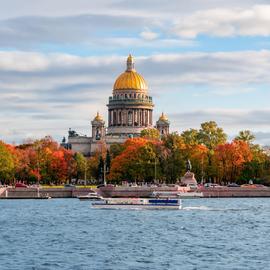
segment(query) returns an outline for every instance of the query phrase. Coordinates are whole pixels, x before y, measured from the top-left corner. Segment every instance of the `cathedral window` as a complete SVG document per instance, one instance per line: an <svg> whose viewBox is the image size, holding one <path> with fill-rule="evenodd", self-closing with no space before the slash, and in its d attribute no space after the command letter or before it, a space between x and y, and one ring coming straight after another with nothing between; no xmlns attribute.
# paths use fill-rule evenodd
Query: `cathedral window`
<svg viewBox="0 0 270 270"><path fill-rule="evenodd" d="M113 125L117 124L116 123L116 112L114 110L113 115Z"/></svg>
<svg viewBox="0 0 270 270"><path fill-rule="evenodd" d="M120 110L119 115L119 119L118 124L121 125L122 123L122 114Z"/></svg>
<svg viewBox="0 0 270 270"><path fill-rule="evenodd" d="M130 110L128 113L128 125L131 126L132 124L132 119L133 121L132 117L132 113Z"/></svg>

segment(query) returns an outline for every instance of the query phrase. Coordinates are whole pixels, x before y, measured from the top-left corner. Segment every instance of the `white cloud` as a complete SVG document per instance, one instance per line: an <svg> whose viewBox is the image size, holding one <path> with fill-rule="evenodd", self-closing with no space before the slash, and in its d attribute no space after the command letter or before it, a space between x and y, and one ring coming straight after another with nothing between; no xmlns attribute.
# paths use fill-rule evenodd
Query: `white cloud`
<svg viewBox="0 0 270 270"><path fill-rule="evenodd" d="M43 48L54 48L74 46L81 49L109 50L122 49L130 46L157 49L159 44L162 49L168 46L177 48L185 46L194 46L193 42L186 39L193 39L202 34L221 37L242 36L270 36L270 5L258 5L246 6L254 1L243 1L234 6L231 1L226 1L227 6L221 1L215 4L211 1L204 1L203 5L198 1L192 0L188 6L173 0L169 7L163 7L162 1L155 7L151 7L150 2L138 3L135 8L130 3L102 1L95 6L87 1L80 0L76 7L71 2L63 8L53 11L56 7L49 0L44 9L42 4L20 8L21 13L15 12L13 16L4 16L5 6L1 6L0 15L0 48L15 48L19 50L39 50ZM19 1L13 1L14 5L20 7ZM191 7L193 2L195 8ZM57 0L57 5L61 6Z"/></svg>
<svg viewBox="0 0 270 270"><path fill-rule="evenodd" d="M198 11L180 18L175 24L174 31L176 34L184 38L196 38L200 34L222 37L241 36L270 36L270 5L255 5L249 8L220 8Z"/></svg>
<svg viewBox="0 0 270 270"><path fill-rule="evenodd" d="M119 74L125 70L126 57L110 56L81 57L67 54L51 54L18 52L0 52L1 61L0 66L0 92L1 106L0 133L2 138L10 142L14 140L18 141L31 133L39 135L45 135L50 134L58 138L70 127L77 129L83 133L90 133L90 121L98 109L106 117L106 104L108 97L111 93L114 81ZM244 96L261 85L270 85L269 71L270 67L270 51L253 52L246 52L165 54L149 56L135 57L135 65L138 72L142 74L148 82L151 95L156 96L155 102L167 107L166 102L171 102L175 99L174 91L181 93L181 88L185 87L194 86L204 94L202 86L211 86L216 95L231 95L235 94ZM257 123L251 114L246 117L240 115L241 120L245 118L250 127L259 127L267 129L268 122L261 120L265 119L263 112ZM199 113L196 121L209 120L215 113ZM226 113L222 113L218 119L226 121L230 116ZM183 127L182 117L180 122L175 121L175 128ZM194 121L187 121L185 127L191 126ZM236 130L238 123L232 125ZM237 119L234 114L230 119ZM184 114L185 119L189 119L189 114L186 118ZM270 113L266 112L267 118Z"/></svg>
<svg viewBox="0 0 270 270"><path fill-rule="evenodd" d="M228 88L220 88L213 90L210 91L210 93L218 96L228 96L246 94L257 91L254 89L250 88L246 87L248 88L238 88L234 89Z"/></svg>
<svg viewBox="0 0 270 270"><path fill-rule="evenodd" d="M151 40L150 41L158 38L159 34L152 31L147 28L145 30L140 33L140 35L143 39L147 40Z"/></svg>
<svg viewBox="0 0 270 270"><path fill-rule="evenodd" d="M7 1L2 1L1 5L0 14L0 18L12 18L20 16L66 16L90 13L93 14L103 14L108 15L113 14L118 15L142 15L146 17L155 17L170 16L171 19L175 15L180 15L198 10L205 10L218 7L223 8L232 8L239 7L246 8L255 4L265 4L269 3L269 0L219 0L190 0L188 1L170 0L170 3L163 0L137 0L135 4L133 0L101 0L97 1L81 0L48 0L44 1L40 0L27 0L23 1L19 0L11 0Z"/></svg>

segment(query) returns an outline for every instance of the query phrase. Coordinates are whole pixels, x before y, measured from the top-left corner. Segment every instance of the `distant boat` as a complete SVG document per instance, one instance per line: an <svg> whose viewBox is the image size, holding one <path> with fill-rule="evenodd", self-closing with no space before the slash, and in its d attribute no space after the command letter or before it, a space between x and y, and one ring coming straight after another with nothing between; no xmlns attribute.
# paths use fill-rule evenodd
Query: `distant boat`
<svg viewBox="0 0 270 270"><path fill-rule="evenodd" d="M34 199L51 199L51 197L47 195L39 197L37 197L33 198ZM29 199L33 199L31 198L29 198Z"/></svg>
<svg viewBox="0 0 270 270"><path fill-rule="evenodd" d="M163 191L165 192L154 192L152 193L152 197L157 198L168 198L168 197L172 198L189 199L203 198L203 193L201 192L175 192L167 191L169 192Z"/></svg>
<svg viewBox="0 0 270 270"><path fill-rule="evenodd" d="M103 197L99 195L95 192L91 192L86 195L77 196L78 199L83 200L102 200L103 198Z"/></svg>
<svg viewBox="0 0 270 270"><path fill-rule="evenodd" d="M164 199L156 198L145 199L139 198L129 198L125 199L121 198L111 198L109 199L105 199L99 202L92 203L92 207L102 209L172 209L177 210L182 208L182 206L181 199L176 198L174 199L168 198Z"/></svg>

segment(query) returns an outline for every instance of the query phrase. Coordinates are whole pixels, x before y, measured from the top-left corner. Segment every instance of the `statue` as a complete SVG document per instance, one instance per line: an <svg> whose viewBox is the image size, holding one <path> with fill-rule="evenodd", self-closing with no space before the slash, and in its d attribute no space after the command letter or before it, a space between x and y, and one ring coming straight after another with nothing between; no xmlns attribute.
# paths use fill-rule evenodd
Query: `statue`
<svg viewBox="0 0 270 270"><path fill-rule="evenodd" d="M192 168L192 166L190 161L189 158L186 162L186 171L189 171L190 172Z"/></svg>
<svg viewBox="0 0 270 270"><path fill-rule="evenodd" d="M191 172L192 166L190 161L189 158L186 162L186 171L185 175L181 178L181 184L187 186L192 187L190 186L195 187L197 186L197 181L196 181L194 173Z"/></svg>
<svg viewBox="0 0 270 270"><path fill-rule="evenodd" d="M71 129L70 127L68 132L69 136L70 137L74 137L79 136L76 131L72 130Z"/></svg>

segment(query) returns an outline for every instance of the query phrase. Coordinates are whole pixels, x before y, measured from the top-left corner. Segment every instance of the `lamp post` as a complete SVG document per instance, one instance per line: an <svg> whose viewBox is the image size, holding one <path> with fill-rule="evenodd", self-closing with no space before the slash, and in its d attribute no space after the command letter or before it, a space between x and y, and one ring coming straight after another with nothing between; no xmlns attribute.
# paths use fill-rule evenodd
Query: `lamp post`
<svg viewBox="0 0 270 270"><path fill-rule="evenodd" d="M103 183L104 185L108 184L106 182L106 173L107 175L110 171L110 155L108 149L106 155L106 157L104 161L101 155L100 157L99 166L99 173L100 171L99 175L103 178Z"/></svg>
<svg viewBox="0 0 270 270"><path fill-rule="evenodd" d="M157 159L155 156L154 161L154 182L156 182L157 178ZM153 162L150 160L148 160L148 163L150 166L151 169L153 165ZM152 169L151 170L152 172Z"/></svg>
<svg viewBox="0 0 270 270"><path fill-rule="evenodd" d="M103 162L103 166L100 168L100 172L102 176L103 180L103 184L106 186L107 185L106 178L106 174L110 173L109 172L109 170L107 166L106 162Z"/></svg>
<svg viewBox="0 0 270 270"><path fill-rule="evenodd" d="M203 169L204 163L204 158L202 155L201 166L201 184L205 183L204 182L204 167Z"/></svg>
<svg viewBox="0 0 270 270"><path fill-rule="evenodd" d="M40 183L40 177L41 179L40 174L40 152L41 148L39 144L37 147L37 176L38 186Z"/></svg>
<svg viewBox="0 0 270 270"><path fill-rule="evenodd" d="M157 178L157 159L155 156L154 165L154 182L156 182Z"/></svg>
<svg viewBox="0 0 270 270"><path fill-rule="evenodd" d="M87 161L85 161L84 164L84 184L86 187L86 180L87 166Z"/></svg>
<svg viewBox="0 0 270 270"><path fill-rule="evenodd" d="M106 180L106 164L104 161L103 174L103 180L105 187L107 185Z"/></svg>

